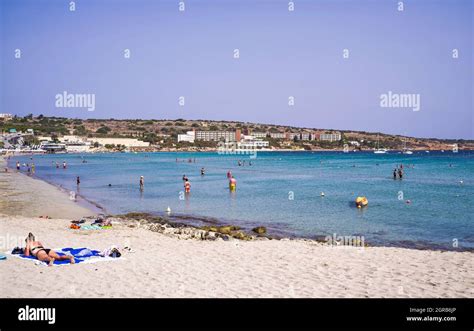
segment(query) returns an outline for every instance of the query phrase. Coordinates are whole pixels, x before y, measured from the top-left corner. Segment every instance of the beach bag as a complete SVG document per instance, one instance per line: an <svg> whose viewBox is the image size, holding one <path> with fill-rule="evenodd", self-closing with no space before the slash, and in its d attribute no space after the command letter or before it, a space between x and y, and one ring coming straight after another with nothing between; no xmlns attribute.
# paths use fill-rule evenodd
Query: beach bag
<svg viewBox="0 0 474 331"><path fill-rule="evenodd" d="M16 255L20 254L24 254L24 249L19 247L15 247L12 251L11 254L15 254Z"/></svg>
<svg viewBox="0 0 474 331"><path fill-rule="evenodd" d="M115 258L119 258L121 255L121 254L117 248L112 248L109 254L109 257Z"/></svg>

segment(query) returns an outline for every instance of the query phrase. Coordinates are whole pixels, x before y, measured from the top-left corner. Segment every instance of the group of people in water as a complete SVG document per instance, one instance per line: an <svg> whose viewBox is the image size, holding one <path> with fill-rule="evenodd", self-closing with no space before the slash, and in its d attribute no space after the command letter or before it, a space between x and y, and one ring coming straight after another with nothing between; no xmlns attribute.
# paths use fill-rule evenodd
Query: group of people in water
<svg viewBox="0 0 474 331"><path fill-rule="evenodd" d="M400 167L396 166L396 168L394 168L393 173L393 179L395 180L397 179L397 175L400 180L403 179L403 164L400 164Z"/></svg>
<svg viewBox="0 0 474 331"><path fill-rule="evenodd" d="M35 173L36 167L34 163L24 163L21 165L19 161L16 162L16 167L17 171L20 171L22 166L28 170L27 171L27 172L33 174Z"/></svg>
<svg viewBox="0 0 474 331"><path fill-rule="evenodd" d="M245 160L238 160L238 166L245 166ZM251 160L249 160L248 165L251 166L252 166L252 164Z"/></svg>
<svg viewBox="0 0 474 331"><path fill-rule="evenodd" d="M229 190L231 191L235 191L236 189L237 182L235 178L232 174L230 170L227 173L227 178L229 181ZM191 183L186 175L187 174L183 174L182 179L184 186L184 192L186 193L190 193L191 187ZM144 191L144 176L140 176L139 183L140 191ZM205 169L203 166L200 171L201 176L205 176ZM77 177L77 185L79 185L80 181L79 177Z"/></svg>
<svg viewBox="0 0 474 331"><path fill-rule="evenodd" d="M196 158L192 159L193 158L190 158L186 160L185 159L180 161L177 157L176 159L176 163L181 162L196 163Z"/></svg>

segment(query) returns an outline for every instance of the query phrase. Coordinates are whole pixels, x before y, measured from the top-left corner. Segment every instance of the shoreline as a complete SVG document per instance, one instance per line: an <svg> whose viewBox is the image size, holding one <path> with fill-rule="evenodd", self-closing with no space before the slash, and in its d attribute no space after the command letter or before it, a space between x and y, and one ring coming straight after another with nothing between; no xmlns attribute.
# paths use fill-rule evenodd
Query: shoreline
<svg viewBox="0 0 474 331"><path fill-rule="evenodd" d="M184 149L174 150L176 149L162 150L164 149L147 151L145 150L128 151L108 150L102 150L82 152L67 152L53 153L59 155L70 154L72 155L93 154L124 153L169 153L218 153L220 149L215 148L211 149L202 150L190 149ZM256 154L269 152L271 153L288 152L293 152L297 153L306 152L328 152L357 153L374 153L373 149L356 150L354 149L345 152L343 148L339 148L335 149L312 149L308 150L302 149L274 149L256 150ZM49 154L45 152L38 153L40 152L33 153L33 151L0 150L0 157L30 155L38 155ZM450 149L415 149L409 149L414 152L430 152L449 153L453 151ZM387 150L387 154L402 154L403 149L394 149L392 150ZM474 149L466 148L459 149L457 153L462 152L473 152ZM226 155L243 155L241 156L251 155L248 152L244 153L235 152Z"/></svg>
<svg viewBox="0 0 474 331"><path fill-rule="evenodd" d="M89 211L69 200L66 194L48 183L16 173L1 173L0 185L4 184L7 177L17 179L14 188L8 189L9 193L21 188L29 210L15 207L10 215L0 212L1 253L10 252L13 247L23 244L25 236L31 231L47 248L85 247L101 251L114 245L120 248L123 257L115 261L93 264L81 264L50 268L7 255L7 259L0 262L0 274L4 275L0 287L0 298L96 298L103 297L126 298L298 298L367 298L474 297L474 261L472 252L425 250L394 247L355 246L326 243L300 238L283 238L278 240L254 234L252 239L233 230L231 234L216 233L211 227L198 229L187 224L169 225L161 218L146 220L143 213L133 217L110 217L113 226L108 229L90 230L69 228L74 214ZM55 219L39 218L34 205L44 203L52 194L55 200L46 207L55 210ZM15 196L0 194L0 206L9 198L15 203ZM106 283L96 286L97 279L107 279ZM55 287L42 285L53 282ZM132 251L122 250L131 246ZM94 218L87 218L88 224Z"/></svg>
<svg viewBox="0 0 474 331"><path fill-rule="evenodd" d="M115 214L108 212L105 207L85 197L80 194L76 194L76 200L72 203L88 211L83 215L75 214L77 219L94 215L102 215L108 217L124 218L128 215L141 215L146 219L159 219L172 227L177 226L191 230L199 230L204 227L215 226L219 227L228 226L236 226L233 222L218 218L191 214L167 214L166 212L156 213L137 211L130 211L124 214ZM365 245L372 247L388 247L431 251L452 252L474 252L474 248L466 247L453 247L438 245L436 243L423 241L408 241L400 242L396 241L370 242L365 241ZM326 241L326 238L334 236L332 234L320 234L308 236L294 234L287 231L276 228L267 227L268 231L266 237L277 240L307 240L321 243ZM8 168L10 172L13 176L19 176L48 185L51 189L60 192L64 198L68 197L67 191L61 186L47 180L34 176L30 176L22 172L17 173L15 168ZM245 234L251 236L256 234L251 229L262 225L260 224L246 221L246 225L238 225L239 230ZM0 168L7 167L8 161L4 158L0 156ZM62 218L71 218L69 217L59 217ZM131 220L137 220L132 217ZM46 189L47 185L42 188Z"/></svg>

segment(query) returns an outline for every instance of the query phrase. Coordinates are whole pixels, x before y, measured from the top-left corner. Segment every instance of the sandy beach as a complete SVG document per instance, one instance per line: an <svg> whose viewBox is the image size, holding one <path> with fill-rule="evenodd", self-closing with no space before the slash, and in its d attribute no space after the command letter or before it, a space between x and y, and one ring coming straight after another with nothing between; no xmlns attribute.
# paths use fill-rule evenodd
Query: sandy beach
<svg viewBox="0 0 474 331"><path fill-rule="evenodd" d="M8 251L22 241L32 231L46 247L85 247L102 250L114 245L132 248L133 252L123 251L122 257L116 261L55 267L47 267L7 255L7 260L0 261L0 296L6 298L45 297L72 298L107 297L163 297L240 298L307 297L316 298L443 297L474 297L474 260L472 252L450 252L381 247L335 247L304 239L290 240L213 240L183 239L179 235L154 232L134 221L117 222L108 230L73 230L69 228L70 220L94 213L70 199L66 193L51 185L11 170L0 174L0 247L2 252ZM42 219L39 215L48 215L54 219Z"/></svg>

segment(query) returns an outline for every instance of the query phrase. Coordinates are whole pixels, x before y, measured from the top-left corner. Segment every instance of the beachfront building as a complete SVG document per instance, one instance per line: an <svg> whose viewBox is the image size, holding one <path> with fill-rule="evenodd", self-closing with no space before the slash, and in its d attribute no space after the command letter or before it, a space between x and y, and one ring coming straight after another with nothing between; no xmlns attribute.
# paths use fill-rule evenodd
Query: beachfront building
<svg viewBox="0 0 474 331"><path fill-rule="evenodd" d="M5 121L13 119L14 116L12 114L6 113L0 113L0 119L5 120Z"/></svg>
<svg viewBox="0 0 474 331"><path fill-rule="evenodd" d="M63 153L67 151L66 146L67 145L62 143L46 142L42 142L39 147L42 150L47 152L48 153Z"/></svg>
<svg viewBox="0 0 474 331"><path fill-rule="evenodd" d="M257 149L268 148L269 146L269 142L264 140L258 139L243 139L238 143L238 147L242 149Z"/></svg>
<svg viewBox="0 0 474 331"><path fill-rule="evenodd" d="M250 135L255 138L265 138L267 137L267 133L265 132L251 132Z"/></svg>
<svg viewBox="0 0 474 331"><path fill-rule="evenodd" d="M314 135L311 133L304 132L302 133L301 134L301 140L307 141L314 140Z"/></svg>
<svg viewBox="0 0 474 331"><path fill-rule="evenodd" d="M240 141L241 139L241 131L242 130L238 129L235 131L195 131L195 140L210 141Z"/></svg>
<svg viewBox="0 0 474 331"><path fill-rule="evenodd" d="M189 131L185 134L178 134L178 138L177 138L178 143L184 141L182 142L187 142L194 143L196 135L194 129L193 131Z"/></svg>
<svg viewBox="0 0 474 331"><path fill-rule="evenodd" d="M72 135L66 135L57 139L62 143L65 144L67 152L76 153L89 152L91 146L91 142L86 140L86 139L78 136Z"/></svg>
<svg viewBox="0 0 474 331"><path fill-rule="evenodd" d="M271 133L269 134L271 138L276 139L284 139L286 138L286 134L284 133L279 132L277 133Z"/></svg>
<svg viewBox="0 0 474 331"><path fill-rule="evenodd" d="M119 145L124 146L128 148L133 147L149 147L151 143L142 141L132 138L97 138L93 137L95 138L89 138L85 141L91 142L89 143L94 144L96 141L99 145L103 146L108 145Z"/></svg>
<svg viewBox="0 0 474 331"><path fill-rule="evenodd" d="M340 141L341 139L341 134L339 133L321 133L319 139L322 141L326 141L331 142Z"/></svg>
<svg viewBox="0 0 474 331"><path fill-rule="evenodd" d="M300 140L300 138L301 138L299 133L291 133L291 132L286 134L286 138L290 140Z"/></svg>

